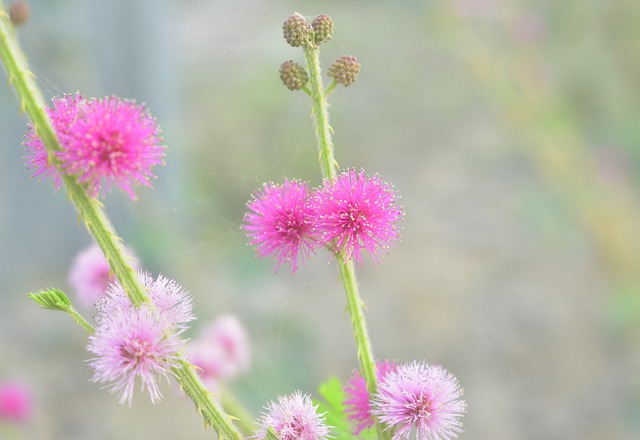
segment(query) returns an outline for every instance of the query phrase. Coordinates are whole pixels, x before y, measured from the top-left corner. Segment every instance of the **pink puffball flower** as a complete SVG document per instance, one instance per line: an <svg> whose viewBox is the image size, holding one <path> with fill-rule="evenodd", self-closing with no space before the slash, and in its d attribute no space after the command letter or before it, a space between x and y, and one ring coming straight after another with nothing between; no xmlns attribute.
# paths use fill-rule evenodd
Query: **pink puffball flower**
<svg viewBox="0 0 640 440"><path fill-rule="evenodd" d="M306 183L296 180L285 179L284 184L265 183L262 189L253 195L253 200L246 205L249 211L245 214L243 228L251 239L249 244L255 246L258 256L263 257L272 256L276 258L277 262L275 270L285 263L289 263L294 274L298 268L298 259L303 263L317 245L310 235L311 227L310 210L308 204L309 198L308 187Z"/></svg>
<svg viewBox="0 0 640 440"><path fill-rule="evenodd" d="M193 301L191 295L177 282L160 275L156 279L150 272L139 272L140 281L145 288L156 310L178 329L186 329L186 323L196 319L193 315ZM128 310L134 308L121 284L116 281L108 286L104 295L97 301L96 306L98 313L95 319L98 324L112 313L120 309Z"/></svg>
<svg viewBox="0 0 640 440"><path fill-rule="evenodd" d="M76 256L69 274L69 283L75 291L78 302L85 308L92 307L96 302L105 292L110 282L114 281L114 277L111 272L109 264L100 247L95 243L80 253ZM125 248L125 252L128 256L133 268L137 270L137 263L134 255L129 249Z"/></svg>
<svg viewBox="0 0 640 440"><path fill-rule="evenodd" d="M77 116L67 131L58 132L63 149L56 154L65 173L76 176L79 183L87 184L89 196L94 197L99 193L110 190L112 186L117 186L133 200L137 199L132 189L134 185L152 186L151 179L155 177L151 170L156 165L163 164L164 148L158 124L145 108L132 101L112 96L83 102L79 108Z"/></svg>
<svg viewBox="0 0 640 440"><path fill-rule="evenodd" d="M333 245L335 252L342 252L345 260L353 259L359 264L363 263L362 253L363 249L369 253L375 262L379 262L377 255L380 248L387 248L400 238L396 223L404 214L403 209L395 204L397 197L392 187L377 176L367 176L363 170L357 172L353 169L349 169L333 180L325 179L323 186L317 189L310 203L314 220L313 234L322 245Z"/></svg>
<svg viewBox="0 0 640 440"><path fill-rule="evenodd" d="M310 396L302 394L297 390L292 396L278 396L278 403L271 402L267 405L265 414L264 412L258 421L259 429L253 438L260 440L265 439L268 428L272 427L278 435L281 440L323 440L329 438L329 430L324 420L324 416L317 413L317 406L313 406Z"/></svg>
<svg viewBox="0 0 640 440"><path fill-rule="evenodd" d="M357 436L363 431L374 426L375 421L372 413L371 400L367 388L366 381L357 369L347 381L344 387L346 397L344 402L346 415L348 420L353 423L353 434ZM394 362L388 361L376 362L377 379L378 383L383 381L389 373L396 370L397 366Z"/></svg>
<svg viewBox="0 0 640 440"><path fill-rule="evenodd" d="M92 381L102 383L110 383L106 386L110 391L119 393L119 403L131 406L136 378L141 381L141 390L147 389L153 404L158 402L162 396L158 387L159 379L171 375L171 369L179 365L180 353L184 346L184 342L179 335L183 330L175 331L174 324L165 313L150 309L148 305L143 305L137 308L115 308L109 314L102 316L94 333L89 338L87 349L94 357L88 361L88 365L94 370Z"/></svg>
<svg viewBox="0 0 640 440"><path fill-rule="evenodd" d="M0 383L0 421L3 420L14 423L22 423L26 421L31 417L33 410L32 398L30 392L23 386L17 383L11 382Z"/></svg>
<svg viewBox="0 0 640 440"><path fill-rule="evenodd" d="M188 343L187 349L191 362L199 368L201 377L210 390L215 389L218 381L222 379L229 379L248 369L250 361L250 353L247 332L241 322L234 315L226 314L220 316L202 330L198 338Z"/></svg>
<svg viewBox="0 0 640 440"><path fill-rule="evenodd" d="M462 431L462 424L459 419L466 410L466 404L461 398L462 392L455 377L439 365L431 365L424 363L415 362L399 366L395 372L389 373L379 385L377 394L373 400L373 413L394 432L393 440L408 439L414 431L416 440L449 440L458 436Z"/></svg>
<svg viewBox="0 0 640 440"><path fill-rule="evenodd" d="M30 123L24 144L27 150L26 163L27 167L34 171L33 176L39 178L47 176L52 176L54 188L57 190L61 187L62 181L60 175L50 160L46 149L42 141L36 132L33 125ZM59 138L69 136L73 125L78 115L79 109L84 102L86 102L86 98L78 93L52 98L53 107L45 109L52 123L54 130Z"/></svg>

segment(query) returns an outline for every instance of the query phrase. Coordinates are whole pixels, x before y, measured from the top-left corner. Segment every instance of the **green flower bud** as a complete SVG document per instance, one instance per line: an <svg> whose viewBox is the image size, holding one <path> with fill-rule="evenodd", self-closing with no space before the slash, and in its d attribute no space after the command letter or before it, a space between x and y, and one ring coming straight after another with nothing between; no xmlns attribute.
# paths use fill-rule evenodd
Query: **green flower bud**
<svg viewBox="0 0 640 440"><path fill-rule="evenodd" d="M283 35L288 44L294 47L305 46L311 43L311 38L313 31L311 27L303 16L297 13L295 13L287 19L283 24Z"/></svg>
<svg viewBox="0 0 640 440"><path fill-rule="evenodd" d="M334 78L336 82L343 84L344 86L348 86L355 82L360 71L361 66L356 57L348 55L343 55L333 62L328 71L328 76Z"/></svg>
<svg viewBox="0 0 640 440"><path fill-rule="evenodd" d="M314 31L314 40L317 45L321 44L326 42L331 39L333 32L334 27L333 20L328 15L322 14L314 19L311 26Z"/></svg>
<svg viewBox="0 0 640 440"><path fill-rule="evenodd" d="M281 63L280 70L280 77L285 86L291 91L298 90L305 86L308 82L309 78L307 73L303 66L291 60Z"/></svg>

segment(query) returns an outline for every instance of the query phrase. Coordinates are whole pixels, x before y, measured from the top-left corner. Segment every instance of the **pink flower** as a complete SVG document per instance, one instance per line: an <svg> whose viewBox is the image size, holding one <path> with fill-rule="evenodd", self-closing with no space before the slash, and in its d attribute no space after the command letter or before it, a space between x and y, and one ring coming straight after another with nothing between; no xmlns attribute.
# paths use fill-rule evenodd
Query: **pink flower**
<svg viewBox="0 0 640 440"><path fill-rule="evenodd" d="M278 403L270 402L267 407L267 412L262 414L258 422L260 429L256 432L255 439L260 440L265 439L268 428L271 427L275 430L281 440L321 440L329 438L329 431L324 421L324 417L316 412L318 408L313 405L309 396L296 391L292 396L278 396Z"/></svg>
<svg viewBox="0 0 640 440"><path fill-rule="evenodd" d="M95 197L103 188L108 190L115 185L128 194L131 199L136 199L132 186L136 184L151 186L151 180L154 176L151 171L152 167L163 163L164 149L158 125L145 108L131 101L112 96L97 100L92 100L83 105L78 118L73 123L69 134L64 133L60 135L64 148L58 155L65 173L78 176L78 183L87 183L89 194Z"/></svg>
<svg viewBox="0 0 640 440"><path fill-rule="evenodd" d="M0 383L0 420L16 423L20 423L24 422L30 418L32 413L32 400L29 391L23 386L17 383L10 382Z"/></svg>
<svg viewBox="0 0 640 440"><path fill-rule="evenodd" d="M110 270L109 264L100 247L95 243L76 256L69 274L69 283L75 291L78 300L82 307L88 308L94 305L99 298L103 295L109 283L113 281L114 277ZM137 263L134 255L130 250L125 248L125 252L129 257L131 263L136 270L137 268Z"/></svg>
<svg viewBox="0 0 640 440"><path fill-rule="evenodd" d="M386 379L379 384L378 392L373 401L373 414L377 416L381 422L386 423L389 429L396 431L392 440L408 439L414 431L416 440L448 440L457 437L462 430L462 424L459 419L466 410L466 403L461 399L462 393L456 378L439 365L429 365L425 363L412 362L414 363L399 366L397 370L388 374Z"/></svg>
<svg viewBox="0 0 640 440"><path fill-rule="evenodd" d="M345 261L353 258L357 263L362 264L362 250L366 250L377 264L377 254L380 248L387 248L400 237L395 223L404 215L402 208L395 205L396 199L395 193L389 185L380 180L379 176L367 177L362 169L358 174L353 168L338 176L334 181L326 179L322 187L316 191L311 201L311 205L314 221L313 234L322 245L333 245L336 253L343 252Z"/></svg>
<svg viewBox="0 0 640 440"><path fill-rule="evenodd" d="M157 311L167 318L165 319L180 329L185 329L187 323L195 319L192 312L193 306L191 295L180 285L175 281L160 275L156 278L148 272L139 272L140 279ZM115 281L109 285L105 293L96 303L98 314L95 319L98 324L106 317L118 310L128 310L134 308L126 293L119 282Z"/></svg>
<svg viewBox="0 0 640 440"><path fill-rule="evenodd" d="M209 325L203 329L199 337L188 344L187 350L192 363L199 368L202 379L211 390L216 388L217 381L224 379L230 379L248 368L250 360L250 355L247 332L241 322L234 315L221 315Z"/></svg>
<svg viewBox="0 0 640 440"><path fill-rule="evenodd" d="M50 162L48 154L42 141L36 132L32 124L30 124L24 144L27 150L26 163L27 167L34 170L33 177L53 176L55 190L60 188L62 181L60 176L54 165ZM74 95L64 95L61 97L52 98L53 108L47 108L47 113L52 123L54 129L58 137L71 135L71 128L77 118L80 106L86 102L86 98L78 93Z"/></svg>
<svg viewBox="0 0 640 440"><path fill-rule="evenodd" d="M110 383L107 387L110 391L119 393L119 404L127 403L131 406L136 378L140 379L143 389L148 391L153 403L158 402L162 396L158 387L159 378L170 376L172 368L177 367L184 341L179 336L182 330L175 331L174 323L167 319L170 316L158 311L152 311L146 304L138 308L115 308L108 314L102 316L95 331L89 338L87 350L95 356L87 362L94 371L93 382Z"/></svg>
<svg viewBox="0 0 640 440"><path fill-rule="evenodd" d="M251 240L250 244L256 246L257 254L261 257L272 256L277 259L276 270L287 261L291 265L293 274L297 269L298 259L303 262L313 250L316 244L309 234L311 230L310 213L308 205L308 188L306 183L299 181L285 179L284 184L279 185L272 183L264 184L263 189L253 195L253 200L247 204L249 211L245 214L243 227L248 233Z"/></svg>
<svg viewBox="0 0 640 440"><path fill-rule="evenodd" d="M371 428L375 422L372 413L371 403L365 380L357 369L347 381L344 387L346 398L344 402L347 419L353 423L353 433L357 436L364 430ZM394 362L388 361L376 362L377 378L378 382L382 382L389 373L396 370L397 366Z"/></svg>

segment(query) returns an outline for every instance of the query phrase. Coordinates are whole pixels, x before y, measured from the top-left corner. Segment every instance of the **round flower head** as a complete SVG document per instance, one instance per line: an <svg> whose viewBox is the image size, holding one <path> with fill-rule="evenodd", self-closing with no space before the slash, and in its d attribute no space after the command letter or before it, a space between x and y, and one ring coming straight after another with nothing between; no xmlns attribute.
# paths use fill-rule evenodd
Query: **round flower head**
<svg viewBox="0 0 640 440"><path fill-rule="evenodd" d="M353 423L353 432L355 436L359 435L362 431L373 427L375 421L372 414L371 400L368 393L365 379L357 369L347 381L344 387L346 397L344 402L347 419ZM390 372L395 371L397 367L395 363L388 361L384 361L376 363L377 377L378 382L382 382Z"/></svg>
<svg viewBox="0 0 640 440"><path fill-rule="evenodd" d="M111 273L109 264L98 244L94 244L78 254L75 259L69 274L69 283L75 291L77 299L81 305L86 308L93 306L96 302L105 292L109 284L114 278ZM125 248L125 252L129 257L132 264L137 270L137 265L134 255L130 250Z"/></svg>
<svg viewBox="0 0 640 440"><path fill-rule="evenodd" d="M187 323L195 319L192 312L192 297L184 288L175 281L160 275L156 278L148 272L139 272L140 279L156 310L168 321L180 329L185 329ZM128 310L134 308L120 283L116 281L109 285L104 295L100 297L96 305L98 313L95 319L98 323L117 310Z"/></svg>
<svg viewBox="0 0 640 440"><path fill-rule="evenodd" d="M362 249L366 250L376 262L379 262L377 255L379 248L387 248L395 241L399 239L399 234L395 224L404 214L402 208L395 205L396 199L395 193L389 185L380 180L378 176L368 177L362 169L359 173L351 168L333 180L326 179L323 186L316 191L310 203L314 219L314 235L322 245L334 244L336 253L342 251L345 259L354 259L358 264L362 264Z"/></svg>
<svg viewBox="0 0 640 440"><path fill-rule="evenodd" d="M55 167L50 161L49 156L42 141L36 132L32 124L30 124L24 144L27 150L26 163L27 167L34 171L33 177L41 178L47 176L52 176L54 186L57 191L62 184L61 178ZM77 117L80 107L86 102L86 98L77 93L74 95L64 95L61 97L56 97L52 99L53 107L45 109L51 121L54 129L59 139L70 134L71 128Z"/></svg>
<svg viewBox="0 0 640 440"><path fill-rule="evenodd" d="M23 386L17 383L12 382L0 383L0 420L16 423L20 423L24 422L30 418L32 413L32 399L28 390Z"/></svg>
<svg viewBox="0 0 640 440"><path fill-rule="evenodd" d="M81 106L77 116L67 132L59 134L63 149L57 155L66 173L77 176L79 183L87 183L90 196L95 196L102 190L108 190L115 185L128 194L131 199L137 199L132 188L136 184L151 186L151 180L154 176L151 171L152 167L163 163L164 149L157 124L144 107L131 101L112 96L86 102Z"/></svg>
<svg viewBox="0 0 640 440"><path fill-rule="evenodd" d="M163 313L150 310L149 306L143 305L138 308L117 308L101 319L95 331L89 338L87 350L95 356L87 362L94 371L93 382L110 383L107 387L110 391L119 393L119 400L121 404L127 403L131 406L136 377L142 382L141 388L148 391L153 403L158 402L162 396L158 387L159 378L168 376L172 368L178 366L179 353L183 348L184 342L179 335L180 331L174 331L173 324Z"/></svg>
<svg viewBox="0 0 640 440"><path fill-rule="evenodd" d="M399 366L397 371L389 373L384 381L379 384L378 392L373 401L373 413L394 432L393 440L408 439L414 431L416 440L448 440L457 437L462 430L462 424L459 419L466 410L466 404L461 398L462 392L455 377L440 366L415 362L410 364Z"/></svg>
<svg viewBox="0 0 640 440"><path fill-rule="evenodd" d="M309 395L303 395L297 391L290 396L278 396L278 403L270 402L266 409L266 413L263 413L258 421L259 429L254 437L255 439L260 440L265 439L268 428L272 427L278 435L281 440L320 440L329 438L329 430L325 423L323 416L317 413L317 407L313 405Z"/></svg>
<svg viewBox="0 0 640 440"><path fill-rule="evenodd" d="M260 257L271 256L277 258L276 270L287 261L291 265L293 274L297 270L298 258L303 262L313 250L316 244L310 236L311 227L310 210L308 204L308 188L306 183L295 180L289 180L285 179L284 184L265 183L263 188L253 195L253 200L247 204L249 212L245 214L243 227L247 232L250 238L250 244L256 246L257 253Z"/></svg>

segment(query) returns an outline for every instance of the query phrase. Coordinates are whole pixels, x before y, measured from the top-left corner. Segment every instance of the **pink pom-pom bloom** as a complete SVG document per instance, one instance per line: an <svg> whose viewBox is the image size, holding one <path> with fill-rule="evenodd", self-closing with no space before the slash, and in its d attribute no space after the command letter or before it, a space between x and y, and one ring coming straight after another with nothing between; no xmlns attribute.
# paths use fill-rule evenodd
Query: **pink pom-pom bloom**
<svg viewBox="0 0 640 440"><path fill-rule="evenodd" d="M241 322L234 315L221 315L210 324L203 329L198 338L188 343L187 349L191 362L200 369L200 374L204 382L210 390L214 390L219 380L232 378L241 372L248 369L250 361L250 355L247 332Z"/></svg>
<svg viewBox="0 0 640 440"><path fill-rule="evenodd" d="M278 396L278 403L271 402L267 405L266 412L262 414L258 422L260 428L253 437L258 440L265 439L268 428L272 427L278 435L281 440L323 440L329 438L329 430L325 423L323 416L317 413L317 407L313 405L309 396L297 391L290 396Z"/></svg>
<svg viewBox="0 0 640 440"><path fill-rule="evenodd" d="M31 417L33 404L31 396L28 390L23 386L17 383L12 382L0 383L0 421L3 420L14 423L22 423L26 421Z"/></svg>
<svg viewBox="0 0 640 440"><path fill-rule="evenodd" d="M366 250L377 264L379 260L377 254L380 248L387 248L400 237L395 223L404 215L402 208L395 205L396 195L394 190L377 176L367 176L363 170L357 172L353 169L349 169L333 180L326 179L322 187L317 190L311 200L310 206L313 212L314 222L313 234L322 245L333 245L336 253L342 252L345 260L354 259L358 264L362 264L362 250Z"/></svg>
<svg viewBox="0 0 640 440"><path fill-rule="evenodd" d="M309 197L307 184L301 181L285 179L284 184L265 183L263 188L253 195L253 200L247 204L248 210L244 218L243 228L247 231L250 238L250 244L256 246L257 253L260 257L273 256L277 259L276 270L283 264L287 262L291 265L293 274L297 270L298 260L303 262L315 248L316 244L310 236L311 226L310 210L308 205Z"/></svg>
<svg viewBox="0 0 640 440"><path fill-rule="evenodd" d="M158 386L159 378L168 376L172 368L176 367L185 344L180 336L186 328L186 322L194 319L191 312L192 304L190 296L176 283L161 276L155 279L148 274L142 274L142 280L153 303L153 308L145 304L135 309L128 299L119 284L112 284L97 304L98 314L95 319L98 325L95 331L89 338L87 350L95 356L87 362L94 371L93 382L109 383L108 388L113 392L119 392L119 402L131 405L136 377L142 381L142 389L147 389L154 404L162 398Z"/></svg>
<svg viewBox="0 0 640 440"><path fill-rule="evenodd" d="M62 181L58 172L55 167L51 162L48 154L42 141L36 132L32 124L30 124L24 144L27 150L26 163L27 167L34 171L33 177L41 178L50 175L53 179L53 184L56 190L60 188ZM79 108L86 100L86 98L77 93L74 95L64 95L61 97L56 97L52 99L53 107L45 109L51 121L58 138L71 136L71 129L78 115Z"/></svg>
<svg viewBox="0 0 640 440"><path fill-rule="evenodd" d="M385 380L379 384L378 392L373 401L373 413L394 432L393 440L408 439L414 431L416 440L448 440L457 437L462 430L462 424L459 419L467 409L464 401L460 400L462 393L456 378L439 365L431 365L423 363L413 362L414 363L399 366L397 370L388 374Z"/></svg>
<svg viewBox="0 0 640 440"><path fill-rule="evenodd" d="M353 433L357 436L363 431L374 426L375 421L372 413L371 400L367 390L366 381L357 369L347 381L344 387L346 397L344 402L346 418L353 423ZM389 373L396 370L397 366L394 362L388 361L383 361L376 364L377 378L378 382L383 381Z"/></svg>
<svg viewBox="0 0 640 440"><path fill-rule="evenodd" d="M87 185L89 195L93 197L116 186L129 195L130 199L136 199L133 186L138 185L151 186L151 180L154 176L151 170L154 166L163 163L164 149L159 127L154 119L143 106L114 96L89 100L77 94L53 99L54 109L47 110L60 142L61 150L55 153L63 172L77 177L78 182ZM61 178L51 163L43 144L32 126L27 136L26 146L28 150L27 165L35 170L34 176L53 175L56 188L60 188Z"/></svg>
<svg viewBox="0 0 640 440"><path fill-rule="evenodd" d="M69 283L75 291L77 299L82 307L88 308L94 305L99 298L103 295L109 284L114 278L111 272L109 264L101 249L97 244L93 244L88 248L79 253L75 259L69 274ZM129 249L125 248L125 252L128 256L133 268L137 269L137 263L134 255Z"/></svg>

